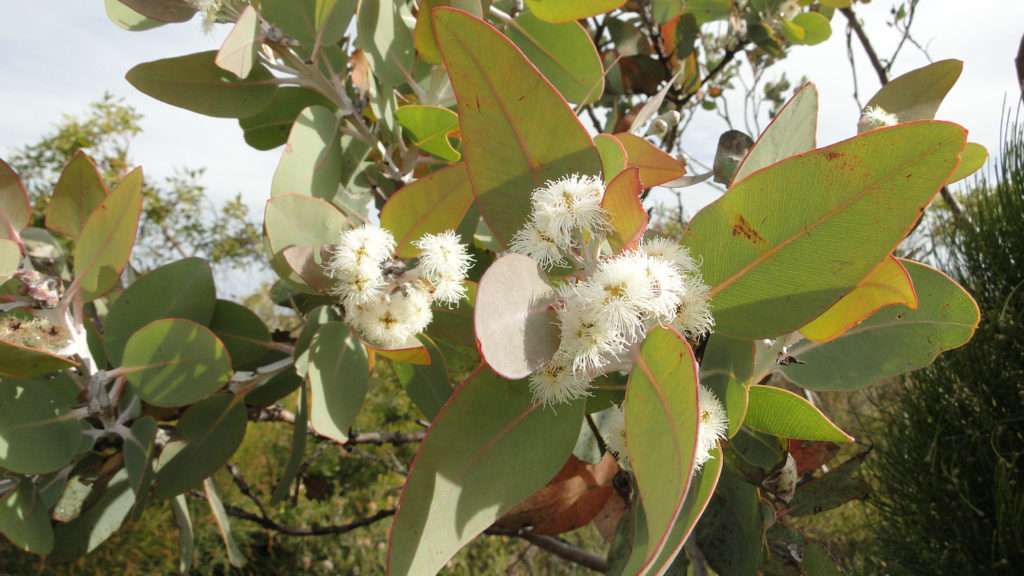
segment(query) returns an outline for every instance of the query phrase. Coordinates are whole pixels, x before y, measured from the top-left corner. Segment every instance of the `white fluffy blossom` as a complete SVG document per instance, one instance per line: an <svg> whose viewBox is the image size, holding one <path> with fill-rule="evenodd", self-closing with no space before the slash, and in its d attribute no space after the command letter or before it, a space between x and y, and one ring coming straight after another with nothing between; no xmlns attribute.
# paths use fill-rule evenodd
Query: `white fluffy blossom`
<svg viewBox="0 0 1024 576"><path fill-rule="evenodd" d="M714 321L710 308L710 288L702 282L700 277L685 277L685 290L675 314L669 324L687 338L695 338L709 333L714 325Z"/></svg>
<svg viewBox="0 0 1024 576"><path fill-rule="evenodd" d="M610 215L601 205L605 186L599 177L573 174L548 183L534 191L532 197L533 209L532 220L538 229L560 246L566 247L571 245L573 234L581 230L592 232L608 231Z"/></svg>
<svg viewBox="0 0 1024 576"><path fill-rule="evenodd" d="M433 285L433 294L434 300L447 305L455 305L466 296L464 281L473 261L472 256L468 254L466 246L461 243L454 231L449 230L439 234L427 234L413 244L421 250L418 266L421 275Z"/></svg>
<svg viewBox="0 0 1024 576"><path fill-rule="evenodd" d="M582 375L573 370L570 359L566 354L559 352L547 365L531 376L530 388L535 400L546 406L562 403L566 403L578 398L589 395L588 389L590 378Z"/></svg>
<svg viewBox="0 0 1024 576"><path fill-rule="evenodd" d="M605 444L609 451L615 454L621 467L626 470L630 470L625 424L624 411L624 404L615 405L613 409L608 411L609 415L605 422L605 427L602 434Z"/></svg>
<svg viewBox="0 0 1024 576"><path fill-rule="evenodd" d="M699 270L699 266L690 254L688 249L677 242L661 237L653 237L655 238L645 239L640 243L639 250L643 253L647 255L661 258L673 264L681 274L696 274Z"/></svg>
<svg viewBox="0 0 1024 576"><path fill-rule="evenodd" d="M408 343L413 336L425 329L432 319L432 313L430 307L430 295L420 283L412 282L404 285L402 289L394 291L390 296L352 307L346 309L346 320L358 330L371 344L385 348L398 348Z"/></svg>
<svg viewBox="0 0 1024 576"><path fill-rule="evenodd" d="M702 385L698 385L698 430L694 466L695 471L699 470L711 457L711 451L717 446L719 439L725 439L727 434L729 421L724 407L715 394L709 389Z"/></svg>
<svg viewBox="0 0 1024 576"><path fill-rule="evenodd" d="M867 129L872 129L882 127L893 126L899 123L898 117L894 114L888 112L880 107L874 106L869 106L863 112L859 124Z"/></svg>
<svg viewBox="0 0 1024 576"><path fill-rule="evenodd" d="M562 248L556 243L554 239L548 236L533 223L529 222L526 226L515 234L509 247L512 252L525 255L533 259L542 267L549 270L557 265L563 267L567 265Z"/></svg>
<svg viewBox="0 0 1024 576"><path fill-rule="evenodd" d="M332 292L340 297L345 306L353 306L370 302L381 297L387 285L382 270L382 265L391 255L395 247L395 241L390 232L375 226L365 226L345 231L339 235L338 243L331 249L331 257L326 265L326 272L336 281Z"/></svg>
<svg viewBox="0 0 1024 576"><path fill-rule="evenodd" d="M785 0L779 5L778 10L779 16L783 19L788 21L793 19L796 15L800 13L800 6L797 0Z"/></svg>

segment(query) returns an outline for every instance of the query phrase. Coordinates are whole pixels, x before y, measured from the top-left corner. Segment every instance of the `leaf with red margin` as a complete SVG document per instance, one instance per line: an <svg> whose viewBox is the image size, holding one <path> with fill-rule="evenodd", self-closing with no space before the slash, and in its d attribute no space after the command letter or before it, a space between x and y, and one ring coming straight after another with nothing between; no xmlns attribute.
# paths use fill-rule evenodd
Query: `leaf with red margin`
<svg viewBox="0 0 1024 576"><path fill-rule="evenodd" d="M762 385L754 385L749 388L749 404L743 423L752 429L785 438L798 438L810 440L823 440L839 442L853 442L853 438L844 432L828 419L823 413L804 398L785 389Z"/></svg>
<svg viewBox="0 0 1024 576"><path fill-rule="evenodd" d="M640 179L644 188L650 188L673 180L686 174L686 169L680 162L642 137L629 133L620 133L615 135L623 147L627 155L627 166L640 168Z"/></svg>
<svg viewBox="0 0 1024 576"><path fill-rule="evenodd" d="M47 207L45 222L46 228L77 240L87 219L95 207L99 205L109 193L93 161L83 151L78 151L64 169L54 189L53 195Z"/></svg>
<svg viewBox="0 0 1024 576"><path fill-rule="evenodd" d="M420 575L437 573L457 551L501 516L542 487L561 469L573 449L582 423L584 402L580 400L555 411L535 404L526 382L503 380L484 366L460 385L431 426L410 469L391 532L388 556L388 573L395 575Z"/></svg>
<svg viewBox="0 0 1024 576"><path fill-rule="evenodd" d="M572 174L598 175L601 171L600 157L589 135L564 99L511 42L490 25L464 12L438 7L432 12L436 37L458 102L458 112L466 167L476 201L487 224L501 245L506 247L531 213L530 197L533 190L548 181Z"/></svg>
<svg viewBox="0 0 1024 576"><path fill-rule="evenodd" d="M74 249L74 280L72 286L80 288L83 302L88 302L102 296L116 285L124 268L127 264L135 241L142 205L142 168L136 168L123 179L100 203L90 214L83 225L80 237Z"/></svg>
<svg viewBox="0 0 1024 576"><path fill-rule="evenodd" d="M396 254L402 258L411 258L419 255L419 250L411 244L427 233L435 234L457 229L473 201L473 192L468 179L464 163L458 163L438 170L403 187L390 197L381 210L380 218L381 226L392 233L397 243Z"/></svg>
<svg viewBox="0 0 1024 576"><path fill-rule="evenodd" d="M603 168L604 181L607 185L612 179L626 168L628 160L625 149L617 138L608 134L597 134L594 138L594 143L598 150L601 160Z"/></svg>
<svg viewBox="0 0 1024 576"><path fill-rule="evenodd" d="M317 251L311 246L291 246L282 251L282 256L289 267L295 273L310 287L323 294L329 295L334 285L334 279L329 276L323 266L322 262L317 261Z"/></svg>
<svg viewBox="0 0 1024 576"><path fill-rule="evenodd" d="M813 83L807 83L785 104L758 139L741 163L731 182L735 184L753 172L789 157L812 150L816 147L816 135L818 111L818 93Z"/></svg>
<svg viewBox="0 0 1024 576"><path fill-rule="evenodd" d="M639 176L639 169L632 167L624 170L609 183L604 193L601 206L612 215L611 225L612 229L607 238L613 252L618 253L627 248L636 248L649 222L648 213L643 209L640 197L643 189Z"/></svg>
<svg viewBox="0 0 1024 576"><path fill-rule="evenodd" d="M9 239L14 237L14 233L19 232L28 225L31 211L29 199L23 184L18 176L7 163L0 159L0 239Z"/></svg>
<svg viewBox="0 0 1024 576"><path fill-rule="evenodd" d="M543 20L550 22L567 22L586 18L606 13L623 5L626 0L561 0L549 1L537 0L526 0L527 5L534 15Z"/></svg>
<svg viewBox="0 0 1024 576"><path fill-rule="evenodd" d="M644 552L643 570L647 570L659 557L669 541L672 530L682 514L692 476L698 424L698 392L697 364L692 350L684 338L672 329L656 327L648 334L640 353L636 355L626 392L625 407L626 434L630 462L646 515L647 546Z"/></svg>
<svg viewBox="0 0 1024 576"><path fill-rule="evenodd" d="M817 342L825 342L833 339L886 305L903 304L913 309L917 307L917 298L909 274L897 258L890 255L861 282L858 286L820 316L800 329L800 333L810 340Z"/></svg>

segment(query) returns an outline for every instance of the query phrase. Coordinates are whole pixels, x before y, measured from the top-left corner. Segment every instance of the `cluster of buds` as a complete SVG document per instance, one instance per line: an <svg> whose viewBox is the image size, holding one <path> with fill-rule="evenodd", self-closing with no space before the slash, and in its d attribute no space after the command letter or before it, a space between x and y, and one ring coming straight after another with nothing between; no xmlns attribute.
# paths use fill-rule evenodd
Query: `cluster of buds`
<svg viewBox="0 0 1024 576"><path fill-rule="evenodd" d="M416 267L410 268L393 254L397 244L390 232L376 226L366 225L340 233L337 245L330 247L326 271L334 281L332 293L337 296L344 307L346 320L371 344L385 348L400 348L417 345L413 340L415 335L425 329L432 319L431 307L435 302L453 307L466 296L463 282L473 261L466 248L453 231L425 235L414 244L421 252Z"/></svg>
<svg viewBox="0 0 1024 576"><path fill-rule="evenodd" d="M531 377L531 388L536 399L546 404L563 403L587 395L590 383L596 376L629 366L629 352L643 341L649 329L656 325L671 326L685 336L694 338L709 332L714 323L709 306L708 288L701 280L698 266L685 247L665 239L654 239L614 256L601 255L601 247L611 226L611 215L602 208L603 184L595 177L573 175L536 189L532 196L532 215L526 227L513 238L512 250L529 256L545 267L565 266L570 259L576 264L577 274L557 287L560 303L557 314L561 336L559 348L550 362Z"/></svg>

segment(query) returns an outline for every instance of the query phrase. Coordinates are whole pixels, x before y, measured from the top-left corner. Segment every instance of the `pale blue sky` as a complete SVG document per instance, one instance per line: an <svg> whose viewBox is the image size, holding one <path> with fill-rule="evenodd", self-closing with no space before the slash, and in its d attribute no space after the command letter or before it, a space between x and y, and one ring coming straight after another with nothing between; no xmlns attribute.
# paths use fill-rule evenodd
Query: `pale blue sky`
<svg viewBox="0 0 1024 576"><path fill-rule="evenodd" d="M6 56L0 75L0 155L6 156L12 147L37 140L59 120L62 113L80 114L107 90L142 111L144 133L136 140L132 154L151 179L170 176L175 166L206 167L205 183L217 198L241 192L256 212L261 214L280 151L260 152L247 148L235 120L210 118L162 104L135 91L123 78L135 63L217 48L229 27L220 25L210 36L202 32L198 20L137 33L123 31L107 20L101 0L59 0L36 2L0 1L0 20L6 25L0 39L0 52ZM959 58L966 62L963 76L938 113L940 118L958 122L970 130L970 138L997 152L1000 117L1005 97L1012 106L1019 96L1012 62L1024 27L1024 3L1019 0L988 0L969 3L959 0L923 0L914 31L934 59ZM859 111L852 98L851 76L845 49L845 20L837 14L833 38L820 46L795 48L783 67L794 82L804 75L817 84L820 95L819 143L826 144L853 136ZM709 161L725 124L711 113L702 115L683 135L683 146L695 158ZM881 55L889 54L897 36L886 24L890 1L878 0L858 8ZM863 103L879 87L858 46L860 92ZM927 63L919 51L908 45L893 72L901 73ZM714 192L687 191L693 206L713 198Z"/></svg>

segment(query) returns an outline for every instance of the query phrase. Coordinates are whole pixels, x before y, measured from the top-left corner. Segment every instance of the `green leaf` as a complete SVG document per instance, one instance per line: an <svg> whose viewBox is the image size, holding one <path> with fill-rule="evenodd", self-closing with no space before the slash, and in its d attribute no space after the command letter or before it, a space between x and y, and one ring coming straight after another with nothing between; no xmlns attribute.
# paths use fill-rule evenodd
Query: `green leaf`
<svg viewBox="0 0 1024 576"><path fill-rule="evenodd" d="M15 241L3 238L0 238L0 284L15 274L18 270L22 256L21 249Z"/></svg>
<svg viewBox="0 0 1024 576"><path fill-rule="evenodd" d="M741 163L732 180L735 184L755 171L769 166L786 158L812 150L816 147L816 135L818 108L818 95L816 87L809 82L803 87L785 104L762 134Z"/></svg>
<svg viewBox="0 0 1024 576"><path fill-rule="evenodd" d="M403 187L390 197L381 210L380 219L382 227L393 233L397 243L396 254L403 258L415 257L419 250L411 244L427 233L435 234L458 227L473 201L473 196L464 163L458 163L438 170Z"/></svg>
<svg viewBox="0 0 1024 576"><path fill-rule="evenodd" d="M293 370L286 370L276 375L263 385L245 395L245 400L247 404L254 406L264 406L269 405L288 396L303 384L303 379ZM278 359L282 356L281 355L273 356Z"/></svg>
<svg viewBox="0 0 1024 576"><path fill-rule="evenodd" d="M523 56L515 46L488 24L467 14L443 8L433 10L435 33L456 95L466 167L478 207L498 242L506 247L530 213L530 197L532 190L548 181L573 173L596 175L601 171L600 158L589 135L564 100Z"/></svg>
<svg viewBox="0 0 1024 576"><path fill-rule="evenodd" d="M47 351L31 348L5 341L0 340L0 376L7 376L29 378L77 365L77 363Z"/></svg>
<svg viewBox="0 0 1024 576"><path fill-rule="evenodd" d="M93 161L79 149L64 169L56 185L46 211L45 224L47 228L75 240L79 238L88 217L99 204L106 198L108 191Z"/></svg>
<svg viewBox="0 0 1024 576"><path fill-rule="evenodd" d="M589 33L578 22L572 21L553 23L542 20L535 13L525 12L516 17L506 28L507 37L517 45L530 62L534 64L567 101L581 106L595 101L601 97L604 91L604 70L599 56Z"/></svg>
<svg viewBox="0 0 1024 576"><path fill-rule="evenodd" d="M293 246L284 250L282 254L289 268L299 276L306 285L320 293L329 296L336 282L324 267L322 251L310 246Z"/></svg>
<svg viewBox="0 0 1024 576"><path fill-rule="evenodd" d="M826 550L823 546L815 542L809 542L804 551L804 555L802 563L802 568L808 576L842 576L843 572L839 569ZM848 3L851 0L844 0Z"/></svg>
<svg viewBox="0 0 1024 576"><path fill-rule="evenodd" d="M758 576L761 557L761 545L763 538L763 516L757 488L745 482L727 466L722 472L716 490L716 496L712 498L696 530L696 544L703 553L709 565L716 573L734 576Z"/></svg>
<svg viewBox="0 0 1024 576"><path fill-rule="evenodd" d="M162 25L166 22L151 19L133 10L119 0L105 0L105 7L108 18L119 27L125 30L132 31L142 31L154 28Z"/></svg>
<svg viewBox="0 0 1024 576"><path fill-rule="evenodd" d="M966 135L960 126L939 122L921 122L872 131L846 141L784 160L750 175L692 218L682 240L696 257L703 258L702 274L710 289L716 331L735 337L756 339L773 337L796 329L812 320L857 286L904 237L955 166Z"/></svg>
<svg viewBox="0 0 1024 576"><path fill-rule="evenodd" d="M888 112L897 116L901 123L934 118L939 106L962 72L964 62L957 60L943 60L909 72L894 79L880 89L878 93L872 97L865 107L879 107ZM859 131L864 132L868 127L860 124Z"/></svg>
<svg viewBox="0 0 1024 576"><path fill-rule="evenodd" d="M806 364L792 364L779 368L787 378L805 388L816 390L856 390L883 379L926 366L941 352L961 346L971 338L980 318L977 306L968 293L943 273L925 265L907 260L900 260L909 273L918 298L916 311L900 305L885 307L836 338L826 343L803 341L790 347L789 353Z"/></svg>
<svg viewBox="0 0 1024 576"><path fill-rule="evenodd" d="M442 64L441 54L437 46L431 15L433 9L440 6L450 6L465 11L478 18L483 18L483 9L481 0L421 0L414 33L414 42L417 50L422 59L431 64Z"/></svg>
<svg viewBox="0 0 1024 576"><path fill-rule="evenodd" d="M136 168L123 179L101 202L91 213L86 220L73 253L75 279L72 286L80 286L83 302L88 302L102 296L116 285L129 258L135 241L142 204L142 168Z"/></svg>
<svg viewBox="0 0 1024 576"><path fill-rule="evenodd" d="M716 489L724 464L721 447L717 447L712 450L712 456L702 469L695 473L682 510L666 541L666 544L655 563L651 565L652 571L648 574L667 574L672 572L670 566L674 566L673 562L702 516Z"/></svg>
<svg viewBox="0 0 1024 576"><path fill-rule="evenodd" d="M136 331L153 321L165 318L183 318L204 326L209 325L214 313L216 299L214 281L209 263L201 258L186 258L160 267L136 279L118 298L111 307L105 322L104 347L111 363L115 366L121 365L126 343Z"/></svg>
<svg viewBox="0 0 1024 576"><path fill-rule="evenodd" d="M649 222L648 213L642 208L641 195L643 189L639 176L639 170L635 167L624 170L608 183L602 201L600 205L612 215L611 223L612 228L607 238L613 252L618 253L627 248L636 248Z"/></svg>
<svg viewBox="0 0 1024 576"><path fill-rule="evenodd" d="M298 476L299 471L305 459L305 452L309 413L308 407L307 390L306 386L301 385L295 415L295 422L292 433L292 442L288 460L271 498L270 505L276 505L283 501L289 494L292 485Z"/></svg>
<svg viewBox="0 0 1024 576"><path fill-rule="evenodd" d="M158 460L154 495L161 498L169 498L193 488L227 462L239 447L245 434L247 419L247 410L241 398L230 394L218 394L205 399L190 407L179 420L173 439L165 445Z"/></svg>
<svg viewBox="0 0 1024 576"><path fill-rule="evenodd" d="M339 322L330 322L320 327L312 339L309 349L309 365L307 377L311 392L311 425L317 433L343 444L348 440L348 432L360 409L367 392L370 371L366 350L346 324Z"/></svg>
<svg viewBox="0 0 1024 576"><path fill-rule="evenodd" d="M208 396L226 384L232 372L231 360L223 344L208 328L189 320L173 318L154 321L135 332L125 345L122 368L125 377L144 401L155 406L172 407L189 405Z"/></svg>
<svg viewBox="0 0 1024 576"><path fill-rule="evenodd" d="M452 146L449 136L458 130L458 117L452 110L439 106L407 105L398 108L395 112L396 119L406 132L413 144L425 151L446 160L454 162L460 160L461 154Z"/></svg>
<svg viewBox="0 0 1024 576"><path fill-rule="evenodd" d="M552 306L558 299L557 291L548 283L547 275L534 260L526 256L510 253L497 260L489 267L480 280L474 318L475 331L481 354L489 366L504 378L515 379L523 378L533 373L548 363L558 349L560 336L556 321L557 315Z"/></svg>
<svg viewBox="0 0 1024 576"><path fill-rule="evenodd" d="M768 386L757 385L749 387L749 403L744 422L748 426L759 431L785 438L842 442L852 442L853 438L848 435L831 422L820 410L801 397L787 390Z"/></svg>
<svg viewBox="0 0 1024 576"><path fill-rule="evenodd" d="M506 512L538 490L559 471L571 453L582 423L584 401L560 407L557 413L534 403L527 382L505 380L483 367L459 387L432 425L411 468L391 532L388 562L389 573L395 575L437 573L457 551Z"/></svg>
<svg viewBox="0 0 1024 576"><path fill-rule="evenodd" d="M258 46L257 39L259 32L259 16L254 7L250 5L245 7L231 31L225 39L215 59L215 64L222 69L232 73L240 79L245 79L251 72L255 61Z"/></svg>
<svg viewBox="0 0 1024 576"><path fill-rule="evenodd" d="M314 0L263 0L260 4L260 15L269 23L273 25L302 45L300 51L308 55L308 51L312 49L316 32L316 27L318 15L317 6L318 2Z"/></svg>
<svg viewBox="0 0 1024 576"><path fill-rule="evenodd" d="M55 542L61 542L48 558L55 562L62 562L83 556L97 548L122 526L132 509L135 501L134 494L131 488L127 471L123 468L117 472L106 486L98 500L76 518L66 523L57 523L54 532Z"/></svg>
<svg viewBox="0 0 1024 576"><path fill-rule="evenodd" d="M262 320L249 308L228 300L216 300L212 318L209 322L209 327L225 346L235 368L243 367L256 362L266 353L271 342L269 330Z"/></svg>
<svg viewBox="0 0 1024 576"><path fill-rule="evenodd" d="M331 322L341 322L342 316L334 306L323 305L315 308L309 312L305 323L296 341L293 354L296 373L305 379L308 369L311 343L320 327Z"/></svg>
<svg viewBox="0 0 1024 576"><path fill-rule="evenodd" d="M273 196L284 194L300 194L312 196L329 201L338 193L342 164L339 129L342 121L329 109L322 106L312 106L303 110L292 126L288 141L272 181L271 192Z"/></svg>
<svg viewBox="0 0 1024 576"><path fill-rule="evenodd" d="M154 440L157 430L157 422L152 416L144 416L133 423L130 429L130 434L122 436L124 444L123 452L124 456L124 464L129 476L129 482L135 497L134 507L136 511L135 518L140 517L150 487L154 477L151 463L154 456Z"/></svg>
<svg viewBox="0 0 1024 576"><path fill-rule="evenodd" d="M239 119L239 125L243 130L246 143L257 150L269 150L286 143L293 126L299 114L308 107L317 106L330 108L334 106L327 98L316 92L305 88L288 86L278 89L270 103L265 109L251 116Z"/></svg>
<svg viewBox="0 0 1024 576"><path fill-rule="evenodd" d="M412 32L403 20L400 3L389 0L362 0L358 8L357 19L357 42L370 61L372 72L385 87L393 87L405 84L411 76L415 60L415 48Z"/></svg>
<svg viewBox="0 0 1024 576"><path fill-rule="evenodd" d="M350 221L333 205L321 199L299 194L282 194L268 199L265 212L264 228L270 251L273 255L272 264L279 276L288 281L291 286L300 287L307 293L316 293L314 289L307 287L301 277L291 270L283 256L283 250L293 246L310 246L318 249L322 245L335 243L340 233L352 227Z"/></svg>
<svg viewBox="0 0 1024 576"><path fill-rule="evenodd" d="M727 18L729 17L732 4L731 0L686 0L684 8L685 13L693 13L699 24Z"/></svg>
<svg viewBox="0 0 1024 576"><path fill-rule="evenodd" d="M805 337L816 342L824 342L829 341L863 320L884 306L895 304L902 304L913 308L917 307L917 298L909 274L897 258L890 255L876 268L852 291L814 320L800 328L800 333Z"/></svg>
<svg viewBox="0 0 1024 576"><path fill-rule="evenodd" d="M229 519L224 507L223 501L213 477L203 479L204 491L213 516L226 548L230 564L238 569L246 566L246 558L236 543L231 533Z"/></svg>
<svg viewBox="0 0 1024 576"><path fill-rule="evenodd" d="M48 511L41 499L35 484L26 478L20 480L19 485L0 497L0 532L21 549L35 554L46 555L53 549L54 536Z"/></svg>
<svg viewBox="0 0 1024 576"><path fill-rule="evenodd" d="M478 287L476 283L467 281L463 283L466 290L467 298L460 301L457 307L453 308L440 305L432 307L434 317L426 332L432 337L438 337L446 339L452 343L476 350L477 346L474 327L475 305Z"/></svg>
<svg viewBox="0 0 1024 576"><path fill-rule="evenodd" d="M826 473L811 480L798 488L789 507L789 513L794 516L805 516L833 509L854 499L863 500L871 493L871 486L855 475L869 452L863 452Z"/></svg>
<svg viewBox="0 0 1024 576"><path fill-rule="evenodd" d="M626 152L622 145L617 138L608 134L597 134L594 138L594 143L599 153L601 160L603 169L604 181L607 184L617 175L626 168L627 162Z"/></svg>
<svg viewBox="0 0 1024 576"><path fill-rule="evenodd" d="M5 161L0 158L0 239L7 239L14 238L13 232L19 232L28 225L31 213L29 199L21 180Z"/></svg>
<svg viewBox="0 0 1024 576"><path fill-rule="evenodd" d="M671 329L655 328L648 334L640 354L635 360L626 392L625 407L626 434L630 461L639 494L643 500L649 539L645 553L644 571L656 560L668 541L672 528L681 514L692 476L698 424L696 361L688 344L680 335Z"/></svg>
<svg viewBox="0 0 1024 576"><path fill-rule="evenodd" d="M620 133L613 136L619 140L627 156L627 167L635 167L639 169L640 179L644 188L649 188L678 178L686 173L685 168L680 162L645 139L630 133Z"/></svg>
<svg viewBox="0 0 1024 576"><path fill-rule="evenodd" d="M76 452L81 440L81 429L78 418L71 414L68 408L44 382L4 380L0 382L0 468L23 474L43 474L55 471L69 463Z"/></svg>
<svg viewBox="0 0 1024 576"><path fill-rule="evenodd" d="M748 398L747 389L756 382L753 377L755 343L749 340L734 339L717 333L710 337L704 351L699 373L700 382L714 392L723 405L729 418L729 427L727 436L731 438L737 433L746 413Z"/></svg>
<svg viewBox="0 0 1024 576"><path fill-rule="evenodd" d="M192 18L197 10L186 0L119 0L120 2L143 16L165 23L184 22Z"/></svg>
<svg viewBox="0 0 1024 576"><path fill-rule="evenodd" d="M450 397L452 391L444 359L438 347L427 337L420 334L419 338L426 348L433 360L427 365L394 364L396 373L408 396L422 413L427 420L433 421Z"/></svg>
<svg viewBox="0 0 1024 576"><path fill-rule="evenodd" d="M315 0L315 25L321 45L328 46L336 44L343 38L356 11L357 0Z"/></svg>
<svg viewBox="0 0 1024 576"><path fill-rule="evenodd" d="M216 65L217 51L208 51L190 55L153 61L137 65L128 72L126 78L138 90L160 101L209 116L232 118L244 118L260 112L272 101L276 87L273 75L261 64L255 63L249 75L242 79Z"/></svg>
<svg viewBox="0 0 1024 576"><path fill-rule="evenodd" d="M791 42L795 44L806 45L814 45L826 41L831 35L831 27L827 18L816 12L801 12L792 19L791 24L799 28L801 32L798 38L794 38L785 33L790 29L786 26L783 26L783 31L787 38Z"/></svg>
<svg viewBox="0 0 1024 576"><path fill-rule="evenodd" d="M978 171L984 165L988 158L988 153L985 147L979 144L971 142L967 142L961 156L961 161L957 168L946 183L951 184L964 179Z"/></svg>
<svg viewBox="0 0 1024 576"><path fill-rule="evenodd" d="M186 498L183 493L170 499L170 504L173 511L176 523L179 529L179 572L185 574L189 572L191 568L194 549L194 535L192 523L189 512Z"/></svg>
<svg viewBox="0 0 1024 576"><path fill-rule="evenodd" d="M618 8L624 4L625 0L526 0L526 4L533 14L539 18L548 22L568 22L602 14Z"/></svg>

